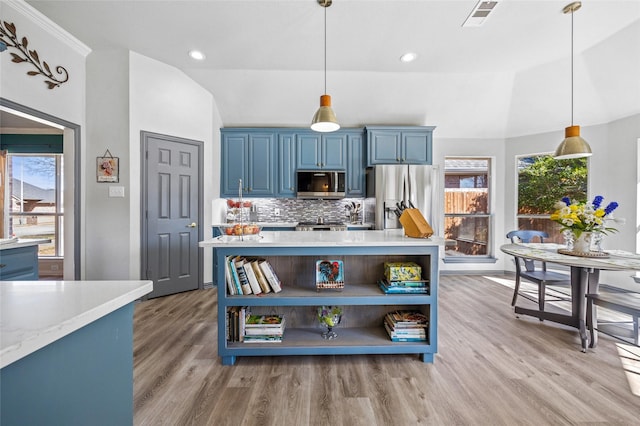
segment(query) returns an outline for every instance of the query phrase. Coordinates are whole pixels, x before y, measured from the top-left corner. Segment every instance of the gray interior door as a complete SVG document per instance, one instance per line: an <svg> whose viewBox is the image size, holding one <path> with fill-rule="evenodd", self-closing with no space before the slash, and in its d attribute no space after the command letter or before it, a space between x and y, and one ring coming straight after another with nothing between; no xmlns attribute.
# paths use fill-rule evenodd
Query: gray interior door
<svg viewBox="0 0 640 426"><path fill-rule="evenodd" d="M202 231L202 155L203 143L174 137L142 132L143 193L142 214L143 219L142 234L142 276L154 281L154 290L148 297L152 298L200 288L202 281L202 255L197 243L203 238Z"/></svg>

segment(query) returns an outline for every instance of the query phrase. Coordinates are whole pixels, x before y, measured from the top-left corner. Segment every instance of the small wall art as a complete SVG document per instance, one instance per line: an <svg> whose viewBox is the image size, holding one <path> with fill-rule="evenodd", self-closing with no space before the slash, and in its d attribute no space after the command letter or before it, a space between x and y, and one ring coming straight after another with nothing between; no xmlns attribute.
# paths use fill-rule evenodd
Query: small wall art
<svg viewBox="0 0 640 426"><path fill-rule="evenodd" d="M115 183L119 182L119 157L113 157L109 150L107 149L102 157L97 157L97 182L102 183Z"/></svg>

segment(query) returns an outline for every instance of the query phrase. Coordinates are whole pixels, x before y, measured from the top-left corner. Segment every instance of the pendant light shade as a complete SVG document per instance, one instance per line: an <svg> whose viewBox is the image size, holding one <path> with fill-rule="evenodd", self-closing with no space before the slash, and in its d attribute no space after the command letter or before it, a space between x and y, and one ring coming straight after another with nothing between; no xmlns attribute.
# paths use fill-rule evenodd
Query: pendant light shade
<svg viewBox="0 0 640 426"><path fill-rule="evenodd" d="M338 130L340 126L337 121L335 114L331 106L331 97L325 94L320 97L320 107L316 112L312 120L311 129L320 132L330 132Z"/></svg>
<svg viewBox="0 0 640 426"><path fill-rule="evenodd" d="M573 25L573 15L581 6L581 2L577 1L568 5L563 8L563 14L571 13L571 125L565 129L565 138L557 148L554 155L554 159L569 159L587 157L592 155L591 147L580 135L580 126L573 125L574 99L574 64Z"/></svg>
<svg viewBox="0 0 640 426"><path fill-rule="evenodd" d="M554 157L557 159L567 159L587 157L593 155L589 145L580 135L580 126L573 125L565 129L565 138L558 147L555 152Z"/></svg>
<svg viewBox="0 0 640 426"><path fill-rule="evenodd" d="M337 130L341 127L337 121L334 111L331 106L331 97L326 94L326 44L326 8L332 4L332 0L317 0L320 5L324 8L324 83L325 93L320 98L320 106L312 119L311 128L312 130L320 132L332 132Z"/></svg>

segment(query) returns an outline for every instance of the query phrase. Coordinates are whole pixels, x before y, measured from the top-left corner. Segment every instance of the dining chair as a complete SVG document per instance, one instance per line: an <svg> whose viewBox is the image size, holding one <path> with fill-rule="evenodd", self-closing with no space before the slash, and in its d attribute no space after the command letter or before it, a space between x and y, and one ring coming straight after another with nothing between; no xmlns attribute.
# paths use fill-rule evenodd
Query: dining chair
<svg viewBox="0 0 640 426"><path fill-rule="evenodd" d="M525 279L538 285L538 305L540 311L544 311L546 289L546 285L570 285L570 274L566 273L552 271L548 271L545 262L541 262L540 268L536 270L536 266L533 260L518 257L514 256L516 271L515 287L511 305L515 306L520 290L520 283L521 279ZM523 243L529 243L536 239L541 243L544 243L544 239L549 237L545 231L527 230L515 230L510 232L505 236L510 239L512 243L522 242Z"/></svg>

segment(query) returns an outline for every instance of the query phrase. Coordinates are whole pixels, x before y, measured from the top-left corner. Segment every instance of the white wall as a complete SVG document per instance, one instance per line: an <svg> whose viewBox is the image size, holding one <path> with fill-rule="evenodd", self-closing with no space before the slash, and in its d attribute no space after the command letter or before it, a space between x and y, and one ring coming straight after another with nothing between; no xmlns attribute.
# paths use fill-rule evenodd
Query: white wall
<svg viewBox="0 0 640 426"><path fill-rule="evenodd" d="M219 127L221 122L212 95L175 68L133 52L121 51L96 51L91 54L88 61L88 93L87 100L89 139L86 160L91 173L95 173L95 157L103 154L107 148L120 161L120 178L117 184L96 183L93 176L88 187L87 206L87 279L139 279L141 275L141 245L140 241L141 221L141 172L141 130L204 142L203 176L204 212L202 224L205 238L209 237L211 230L207 218L211 216L211 200L219 194L219 168L211 165L219 164ZM210 250L204 257L204 282L211 282L212 258ZM109 186L121 186L125 188L125 198L108 198Z"/></svg>
<svg viewBox="0 0 640 426"><path fill-rule="evenodd" d="M62 65L68 72L68 81L53 90L48 88L42 75L30 76L26 73L36 69L28 63L13 63L10 53L17 51L11 47L0 55L0 97L80 126L81 152L84 148L86 138L85 125L85 58L91 50L22 0L2 0L0 4L0 15L3 21L15 24L18 38L27 37L29 48L37 50L41 61L46 61L52 69ZM74 204L79 202L82 207L85 188L81 187L80 200L75 200L73 191L67 191L63 202L65 211L64 224L64 276L68 279L74 279L74 220L84 221L84 210L79 218L74 218ZM64 155L65 171L63 179L66 188L74 188L74 132L66 130L64 134ZM82 246L84 238L82 233L79 237Z"/></svg>

